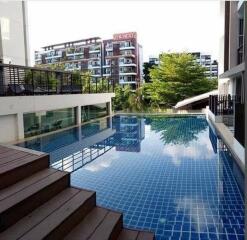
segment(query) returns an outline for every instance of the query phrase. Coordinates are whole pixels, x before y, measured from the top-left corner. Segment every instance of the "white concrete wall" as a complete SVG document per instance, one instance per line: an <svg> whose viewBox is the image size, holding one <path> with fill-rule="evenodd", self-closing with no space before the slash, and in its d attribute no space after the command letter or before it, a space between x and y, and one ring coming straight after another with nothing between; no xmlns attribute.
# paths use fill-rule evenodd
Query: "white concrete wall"
<svg viewBox="0 0 247 240"><path fill-rule="evenodd" d="M78 110L83 106L104 103L109 103L110 108L109 111L110 115L112 113L111 108L111 98L116 95L113 93L102 93L98 94L78 94L58 95L36 96L25 96L3 97L0 98L0 143L1 143L19 140L24 138L24 134L23 115L25 113L33 112L46 111L67 108L77 107ZM77 111L77 124L81 123L81 116L80 111Z"/></svg>
<svg viewBox="0 0 247 240"><path fill-rule="evenodd" d="M15 114L11 114L13 115L0 116L0 142L8 142L10 141L17 140L18 136L17 125L17 115Z"/></svg>
<svg viewBox="0 0 247 240"><path fill-rule="evenodd" d="M28 34L27 27L28 29L26 3L21 1L0 1L0 58L2 58L5 63L10 63L20 65L29 65L29 51Z"/></svg>
<svg viewBox="0 0 247 240"><path fill-rule="evenodd" d="M230 6L230 11L229 36L229 69L230 69L237 65L237 58L238 40L238 30L239 26L238 7L238 2L236 1L231 1Z"/></svg>
<svg viewBox="0 0 247 240"><path fill-rule="evenodd" d="M24 96L4 97L0 98L0 116L3 115L20 113L24 113L42 111L46 111L50 110L68 108L72 107L83 106L102 103L110 102L112 97L116 95L113 93L103 93L101 94L79 94L57 95L35 96Z"/></svg>

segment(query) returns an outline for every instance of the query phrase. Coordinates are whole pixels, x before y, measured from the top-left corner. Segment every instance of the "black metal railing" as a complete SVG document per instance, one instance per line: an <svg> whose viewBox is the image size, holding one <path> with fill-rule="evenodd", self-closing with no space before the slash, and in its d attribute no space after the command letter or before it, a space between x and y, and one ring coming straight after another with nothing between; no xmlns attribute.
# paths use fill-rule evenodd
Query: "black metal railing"
<svg viewBox="0 0 247 240"><path fill-rule="evenodd" d="M210 95L209 100L209 108L212 113L216 116L223 116L223 122L225 123L224 116L232 116L232 124L225 124L231 126L229 125L233 125L234 136L243 146L244 144L245 123L245 115L244 100L240 97L242 96L221 95Z"/></svg>
<svg viewBox="0 0 247 240"><path fill-rule="evenodd" d="M209 108L212 113L217 116L218 115L233 115L234 111L234 107L235 103L237 103L241 102L241 98L240 96L226 95L210 95L209 98Z"/></svg>
<svg viewBox="0 0 247 240"><path fill-rule="evenodd" d="M0 96L32 95L64 94L94 93L101 93L114 92L114 79L110 78L92 78L89 73L76 72L72 72L39 68L29 67L16 65L6 64L0 64Z"/></svg>

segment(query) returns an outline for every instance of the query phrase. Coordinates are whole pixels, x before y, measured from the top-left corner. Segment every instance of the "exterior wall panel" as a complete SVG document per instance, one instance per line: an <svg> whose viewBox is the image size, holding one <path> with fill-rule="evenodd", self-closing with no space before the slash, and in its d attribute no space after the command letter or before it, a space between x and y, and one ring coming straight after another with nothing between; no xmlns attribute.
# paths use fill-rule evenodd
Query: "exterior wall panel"
<svg viewBox="0 0 247 240"><path fill-rule="evenodd" d="M27 21L26 12L26 3L21 1L0 1L0 31L1 29L0 35L1 41L0 59L3 59L3 63L10 63L20 65L29 65L29 53L27 23L24 21Z"/></svg>

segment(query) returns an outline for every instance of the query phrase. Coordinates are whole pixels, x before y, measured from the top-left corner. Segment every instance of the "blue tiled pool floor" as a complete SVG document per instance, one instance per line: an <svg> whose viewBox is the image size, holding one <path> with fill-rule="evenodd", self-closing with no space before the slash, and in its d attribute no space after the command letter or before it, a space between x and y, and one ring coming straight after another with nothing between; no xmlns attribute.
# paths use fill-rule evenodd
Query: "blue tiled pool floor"
<svg viewBox="0 0 247 240"><path fill-rule="evenodd" d="M171 239L224 239L229 240L236 239L240 240L244 239L244 200L242 192L243 177L237 168L230 154L223 145L213 134L209 127L205 118L201 116L173 118L151 117L142 118L122 116L114 117L110 128L115 131L104 140L80 151L75 147L75 151L82 159L91 152L89 163L73 172L71 178L72 185L97 191L97 205L123 212L125 227L132 228L150 230L155 232L156 240ZM67 163L71 161L71 155L66 158ZM97 156L92 158L92 152ZM66 152L64 145L61 149ZM107 147L107 151L103 151Z"/></svg>

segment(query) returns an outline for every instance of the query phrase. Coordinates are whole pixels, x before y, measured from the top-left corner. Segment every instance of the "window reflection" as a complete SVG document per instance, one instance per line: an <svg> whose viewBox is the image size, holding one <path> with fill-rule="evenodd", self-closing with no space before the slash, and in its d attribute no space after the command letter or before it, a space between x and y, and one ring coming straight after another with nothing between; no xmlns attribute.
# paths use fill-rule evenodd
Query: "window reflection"
<svg viewBox="0 0 247 240"><path fill-rule="evenodd" d="M76 113L76 109L74 108L65 108L67 109L63 109L51 111L43 111L32 113L28 113L24 114L24 129L25 137L35 136L40 134L49 132L68 127L76 124L76 119L75 115Z"/></svg>

